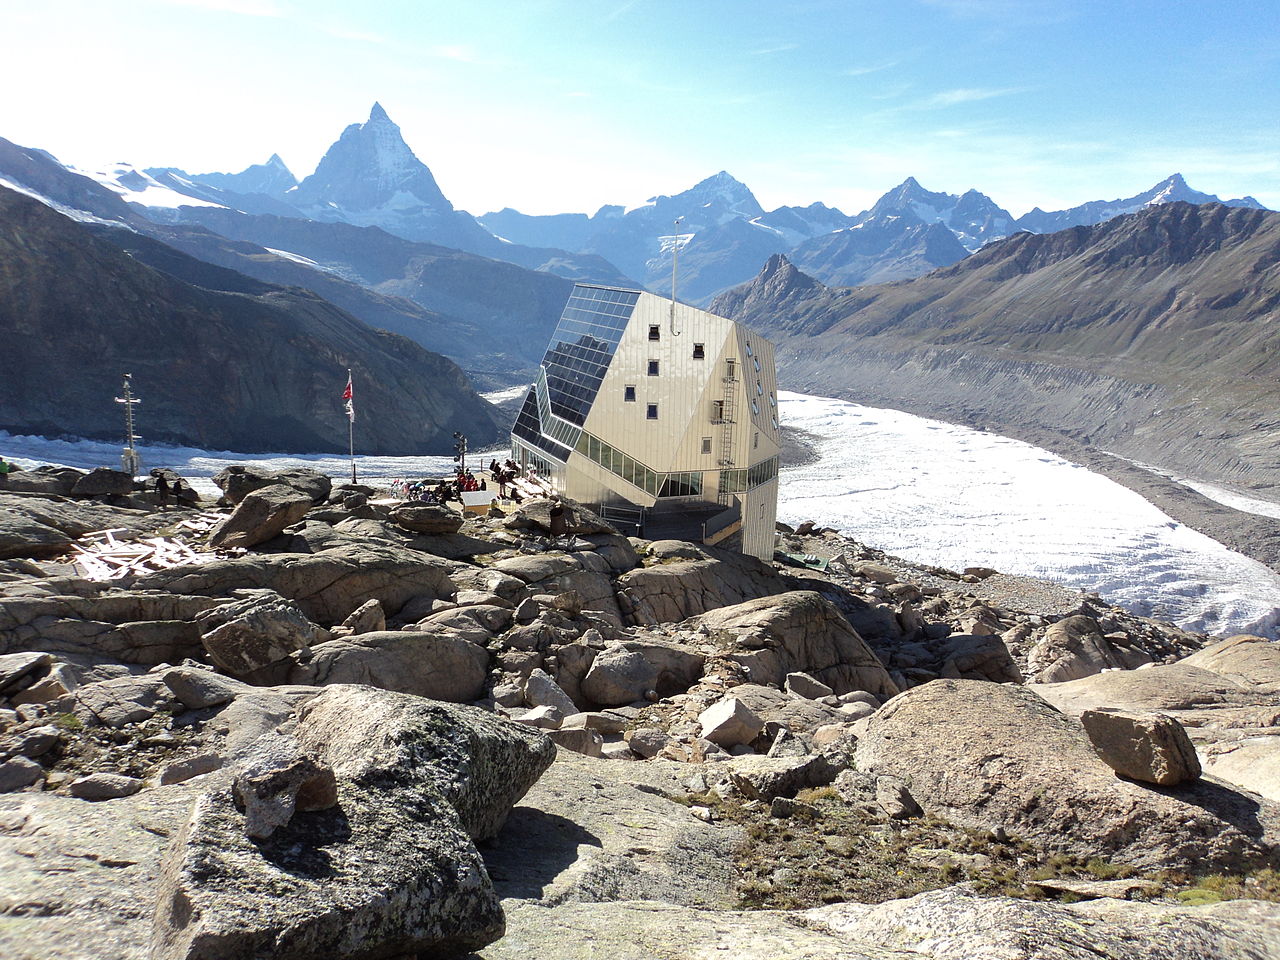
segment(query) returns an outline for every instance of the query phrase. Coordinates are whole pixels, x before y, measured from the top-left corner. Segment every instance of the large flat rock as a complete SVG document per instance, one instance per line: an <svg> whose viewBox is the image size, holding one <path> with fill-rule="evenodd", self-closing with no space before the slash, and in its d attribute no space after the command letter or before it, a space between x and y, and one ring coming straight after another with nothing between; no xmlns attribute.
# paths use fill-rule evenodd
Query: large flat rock
<svg viewBox="0 0 1280 960"><path fill-rule="evenodd" d="M1078 720L1064 715L1027 688L979 681L938 680L904 692L873 715L856 751L858 769L901 778L926 811L957 823L989 828L997 826L1044 849L1088 857L1100 856L1143 867L1236 871L1269 862L1274 843L1280 838L1280 807L1208 777L1180 787L1153 788L1119 778L1096 754Z"/></svg>
<svg viewBox="0 0 1280 960"><path fill-rule="evenodd" d="M1194 908L1111 900L1072 904L981 897L954 887L876 905L842 904L802 911L708 911L653 900L598 904L569 903L553 906L507 902L508 926L506 937L483 952L484 960L652 960L706 960L715 956L741 960L998 960L1145 960L1275 960L1280 957L1280 904L1238 901Z"/></svg>

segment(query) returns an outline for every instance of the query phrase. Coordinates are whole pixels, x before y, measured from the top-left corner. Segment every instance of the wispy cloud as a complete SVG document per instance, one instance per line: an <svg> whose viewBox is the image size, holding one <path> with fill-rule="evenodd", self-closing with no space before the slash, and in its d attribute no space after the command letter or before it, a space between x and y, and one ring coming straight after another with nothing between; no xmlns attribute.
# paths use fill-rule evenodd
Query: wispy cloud
<svg viewBox="0 0 1280 960"><path fill-rule="evenodd" d="M1080 15L1079 4L1071 0L1036 0L1032 3L1025 0L920 0L923 4L961 20L982 21L1001 26L1015 26L1059 23Z"/></svg>
<svg viewBox="0 0 1280 960"><path fill-rule="evenodd" d="M285 16L287 11L274 0L163 0L167 5L202 9L218 12L248 16L277 18Z"/></svg>
<svg viewBox="0 0 1280 960"><path fill-rule="evenodd" d="M431 48L431 53L436 57L463 63L477 64L482 62L480 55L470 45L456 44L449 45L438 45Z"/></svg>
<svg viewBox="0 0 1280 960"><path fill-rule="evenodd" d="M896 60L891 60L870 64L853 66L840 71L840 74L844 76L855 77L868 75L892 68L898 65L900 61Z"/></svg>
<svg viewBox="0 0 1280 960"><path fill-rule="evenodd" d="M792 42L785 42L763 47L750 51L751 55L756 56L770 56L795 50L799 48L800 44Z"/></svg>
<svg viewBox="0 0 1280 960"><path fill-rule="evenodd" d="M1018 93L1025 92L1026 88L1020 87L1008 87L1006 88L958 88L936 93L918 102L915 106L922 108L943 108L964 103L975 102Z"/></svg>
<svg viewBox="0 0 1280 960"><path fill-rule="evenodd" d="M911 91L913 84L908 81L901 81L882 85L879 89L863 94L868 99L878 101L886 101L899 99Z"/></svg>

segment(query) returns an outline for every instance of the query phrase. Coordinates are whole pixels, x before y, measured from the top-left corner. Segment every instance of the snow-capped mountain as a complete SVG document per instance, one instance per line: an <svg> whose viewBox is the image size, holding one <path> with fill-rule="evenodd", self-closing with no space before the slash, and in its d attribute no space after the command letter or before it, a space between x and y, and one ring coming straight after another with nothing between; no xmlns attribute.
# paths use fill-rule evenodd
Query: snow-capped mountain
<svg viewBox="0 0 1280 960"><path fill-rule="evenodd" d="M992 241L1006 236L1013 231L1014 217L987 196L973 189L959 195L928 191L913 177L908 177L904 182L883 195L870 210L858 216L858 222L893 215L911 214L925 224L939 223L951 230L964 247L971 252Z"/></svg>
<svg viewBox="0 0 1280 960"><path fill-rule="evenodd" d="M792 241L781 227L766 227L755 222L766 214L750 189L726 171L720 171L678 194L653 196L639 206L606 205L589 217L583 214L529 216L509 208L482 216L478 221L494 234L512 242L543 246L556 244L581 253L595 254L618 266L624 273L642 280L651 290L669 291L671 260L661 238L680 234L684 239L681 251L682 296L696 301L754 274L763 258L790 248ZM792 233L807 236L813 228L801 226Z"/></svg>
<svg viewBox="0 0 1280 960"><path fill-rule="evenodd" d="M127 202L156 210L173 210L181 206L221 206L221 204L180 191L172 184L163 183L149 173L139 169L131 164L121 162L101 169L89 170L67 165L68 170L92 179L118 195ZM198 193L198 188L188 181L183 180L182 184Z"/></svg>
<svg viewBox="0 0 1280 960"><path fill-rule="evenodd" d="M1117 216L1136 212L1148 206L1177 201L1199 204L1214 202L1233 207L1265 209L1257 200L1250 196L1224 201L1214 195L1200 192L1190 187L1180 173L1175 173L1149 189L1132 197L1107 201L1092 201L1068 209L1048 212L1036 207L1017 220L1015 227L1035 233L1048 233L1074 226L1098 224Z"/></svg>
<svg viewBox="0 0 1280 960"><path fill-rule="evenodd" d="M792 206L782 206L751 221L758 226L775 232L787 242L794 246L806 240L851 226L857 222L855 218L820 202L816 202L806 207Z"/></svg>
<svg viewBox="0 0 1280 960"><path fill-rule="evenodd" d="M419 160L404 140L399 127L389 117L381 105L375 101L367 122L350 124L327 151L315 171L289 192L288 199L303 212L317 219L363 221L362 225L379 225L375 222L390 215L399 219L448 216L454 212L452 204L445 198L428 167Z"/></svg>
<svg viewBox="0 0 1280 960"><path fill-rule="evenodd" d="M458 213L440 189L430 169L411 151L397 126L379 103L375 103L366 122L349 125L325 154L314 173L286 192L284 199L308 218L324 221L339 221L361 226L376 226L407 239L469 249L489 239L471 217Z"/></svg>
<svg viewBox="0 0 1280 960"><path fill-rule="evenodd" d="M912 213L887 213L868 217L853 226L810 238L794 248L788 256L804 272L831 286L849 286L909 279L964 259L970 253L952 231L939 222L927 223Z"/></svg>
<svg viewBox="0 0 1280 960"><path fill-rule="evenodd" d="M190 179L223 190L241 194L260 194L282 199L286 192L297 185L298 181L278 154L273 153L265 163L252 165L238 173L208 173L191 175Z"/></svg>

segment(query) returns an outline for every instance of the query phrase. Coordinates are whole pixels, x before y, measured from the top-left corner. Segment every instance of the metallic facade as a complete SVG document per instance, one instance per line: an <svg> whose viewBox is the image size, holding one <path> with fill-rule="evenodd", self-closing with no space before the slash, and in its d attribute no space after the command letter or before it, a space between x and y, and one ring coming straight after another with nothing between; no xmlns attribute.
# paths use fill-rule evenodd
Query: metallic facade
<svg viewBox="0 0 1280 960"><path fill-rule="evenodd" d="M570 498L605 509L629 506L644 508L654 521L678 522L681 516L705 518L704 534L731 537L747 553L767 559L773 552L780 442L773 345L735 322L643 292L583 284L575 287L512 430L513 453L525 466L533 465Z"/></svg>

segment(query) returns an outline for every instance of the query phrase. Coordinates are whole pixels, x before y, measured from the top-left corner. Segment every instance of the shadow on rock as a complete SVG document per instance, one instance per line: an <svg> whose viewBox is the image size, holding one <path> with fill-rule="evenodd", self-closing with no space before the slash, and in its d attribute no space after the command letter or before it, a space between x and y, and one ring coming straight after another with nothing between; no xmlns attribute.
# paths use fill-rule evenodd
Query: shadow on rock
<svg viewBox="0 0 1280 960"><path fill-rule="evenodd" d="M1160 787L1142 784L1146 788L1202 809L1221 820L1231 824L1248 837L1260 840L1273 839L1280 830L1280 816L1269 806L1264 806L1259 797L1226 783L1203 777L1195 781L1172 787ZM1273 850L1269 859L1280 860L1280 856Z"/></svg>
<svg viewBox="0 0 1280 960"><path fill-rule="evenodd" d="M336 876L333 860L327 848L346 843L351 840L353 833L347 814L339 806L327 810L295 813L291 821L266 840L255 841L263 859L285 872L296 877L319 880Z"/></svg>
<svg viewBox="0 0 1280 960"><path fill-rule="evenodd" d="M599 848L603 845L598 837L571 820L533 808L521 806L512 810L505 828L493 841L478 845L495 888L501 898L541 899L546 888L569 866L579 859L579 847L586 845Z"/></svg>

